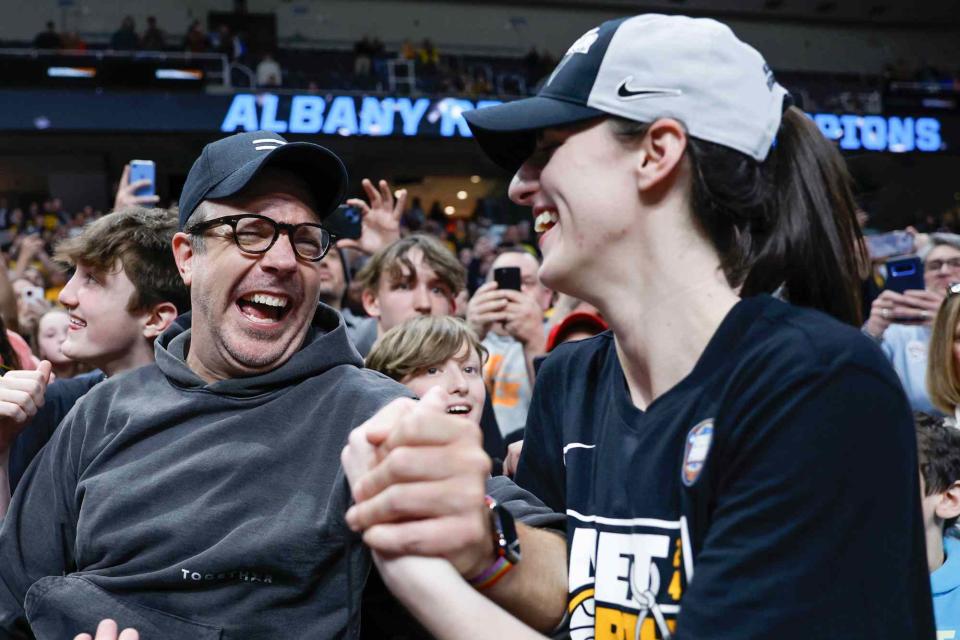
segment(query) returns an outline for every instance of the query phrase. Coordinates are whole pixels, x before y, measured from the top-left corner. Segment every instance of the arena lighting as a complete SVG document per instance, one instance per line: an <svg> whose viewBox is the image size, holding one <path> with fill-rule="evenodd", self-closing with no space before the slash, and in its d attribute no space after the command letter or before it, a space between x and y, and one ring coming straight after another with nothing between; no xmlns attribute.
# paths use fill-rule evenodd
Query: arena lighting
<svg viewBox="0 0 960 640"><path fill-rule="evenodd" d="M943 151L944 146L940 131L942 127L937 119L929 117L887 117L872 115L867 116L848 114L808 114L827 138L837 141L841 149L850 150L887 151L897 153L916 151L927 152Z"/></svg>
<svg viewBox="0 0 960 640"><path fill-rule="evenodd" d="M430 123L439 122L439 135L443 137L473 137L462 116L463 112L502 103L496 100L480 100L475 104L468 99L444 98L433 101L428 98L390 97L380 98L369 96L358 98L343 95L337 96L295 95L281 103L280 97L272 94L236 94L221 124L221 132L268 130L280 133L363 135L387 136L395 134L396 120L398 116L403 136L417 136L424 120Z"/></svg>
<svg viewBox="0 0 960 640"><path fill-rule="evenodd" d="M466 200L468 196L467 192L463 190L459 190L456 195L459 200Z"/></svg>
<svg viewBox="0 0 960 640"><path fill-rule="evenodd" d="M96 76L96 69L91 67L49 67L47 70L48 77L65 78L92 78Z"/></svg>
<svg viewBox="0 0 960 640"><path fill-rule="evenodd" d="M300 95L284 96L242 93L234 96L221 122L220 130L225 133L240 131L270 130L278 133L307 134L385 136L395 135L407 136L473 137L462 113L502 103L497 100L472 101L453 97L428 98L355 96L341 95ZM945 151L946 147L941 132L941 122L937 118L925 117L817 113L809 115L827 137L838 142L841 149L891 152L895 153L914 152L932 153ZM471 183L480 183L480 176L471 176Z"/></svg>
<svg viewBox="0 0 960 640"><path fill-rule="evenodd" d="M154 72L157 80L192 80L199 81L203 79L203 71L195 69L158 69Z"/></svg>
<svg viewBox="0 0 960 640"><path fill-rule="evenodd" d="M447 205L444 209L444 213L449 216L455 215L456 211L455 207Z"/></svg>
<svg viewBox="0 0 960 640"><path fill-rule="evenodd" d="M470 177L470 182L474 184L476 184L480 183L481 179L479 175L474 175Z"/></svg>

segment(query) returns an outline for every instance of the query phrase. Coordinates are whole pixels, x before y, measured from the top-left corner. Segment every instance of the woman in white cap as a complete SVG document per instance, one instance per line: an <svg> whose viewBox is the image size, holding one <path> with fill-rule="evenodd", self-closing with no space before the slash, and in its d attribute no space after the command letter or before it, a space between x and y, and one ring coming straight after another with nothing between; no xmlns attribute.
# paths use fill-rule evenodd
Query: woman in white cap
<svg viewBox="0 0 960 640"><path fill-rule="evenodd" d="M931 600L919 513L919 479L911 414L899 382L881 353L860 331L857 266L859 241L848 177L838 151L790 101L759 53L714 20L644 15L605 23L576 40L536 97L464 114L480 144L493 160L515 174L509 196L532 208L544 256L539 275L546 285L597 306L613 331L556 349L539 371L516 481L567 518L567 569L569 630L573 640L592 638L932 638ZM455 512L479 513L474 479L463 481L463 499L434 504L430 457L453 454L430 439L445 416L435 415L418 431L406 420L396 433L375 422L366 436L386 456L365 475L353 470L358 503L347 519L379 553L436 555L429 540L403 540L404 519L436 520L438 527ZM442 552L484 595L518 613L545 605L530 594L545 563L539 545L518 526L521 551L495 586L484 578L505 559L480 540L461 550ZM404 561L383 570L388 583L440 637L483 637L506 616L490 613L471 631L455 605L416 605L429 590ZM391 474L391 456L409 461L414 447L423 447L422 474ZM510 534L497 513L488 528L501 540ZM407 504L416 496L430 506L398 512L387 505ZM448 599L456 590L438 579Z"/></svg>

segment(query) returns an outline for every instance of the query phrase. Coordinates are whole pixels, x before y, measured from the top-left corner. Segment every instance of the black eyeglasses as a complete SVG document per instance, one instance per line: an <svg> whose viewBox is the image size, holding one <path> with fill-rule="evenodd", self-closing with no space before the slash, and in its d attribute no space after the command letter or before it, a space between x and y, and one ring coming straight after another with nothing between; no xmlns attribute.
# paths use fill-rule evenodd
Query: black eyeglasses
<svg viewBox="0 0 960 640"><path fill-rule="evenodd" d="M187 229L187 233L198 235L212 228L223 225L229 225L233 232L233 238L240 251L257 254L264 254L276 243L281 231L285 231L297 256L304 260L313 262L320 261L325 255L336 238L319 224L313 223L290 224L278 222L268 217L255 214L243 214L216 218L198 223Z"/></svg>

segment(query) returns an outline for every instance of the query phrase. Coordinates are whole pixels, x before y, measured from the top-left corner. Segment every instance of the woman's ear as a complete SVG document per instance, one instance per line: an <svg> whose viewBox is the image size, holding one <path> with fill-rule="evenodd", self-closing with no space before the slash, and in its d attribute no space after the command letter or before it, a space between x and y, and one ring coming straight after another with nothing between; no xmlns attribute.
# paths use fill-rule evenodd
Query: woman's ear
<svg viewBox="0 0 960 640"><path fill-rule="evenodd" d="M669 118L662 118L651 124L640 142L637 166L637 187L642 192L652 193L662 191L664 187L672 184L677 174L677 170L683 159L687 144L687 136L684 127L676 120Z"/></svg>

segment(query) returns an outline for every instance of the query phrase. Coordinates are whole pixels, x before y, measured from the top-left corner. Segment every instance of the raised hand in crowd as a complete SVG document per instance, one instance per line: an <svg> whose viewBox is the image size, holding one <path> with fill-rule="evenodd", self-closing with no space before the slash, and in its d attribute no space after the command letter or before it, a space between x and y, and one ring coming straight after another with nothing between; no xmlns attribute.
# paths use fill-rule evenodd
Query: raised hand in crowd
<svg viewBox="0 0 960 640"><path fill-rule="evenodd" d="M543 327L543 310L534 298L522 292L508 289L504 289L499 292L507 300L503 313L503 325L507 333L524 345L525 351L532 351L539 355L545 352L546 338Z"/></svg>
<svg viewBox="0 0 960 640"><path fill-rule="evenodd" d="M467 320L472 329L483 339L489 331L511 336L522 345L527 365L527 372L532 385L535 378L533 359L546 353L546 338L543 326L543 309L535 298L525 292L508 289L500 289L494 280L481 285L467 306Z"/></svg>
<svg viewBox="0 0 960 640"><path fill-rule="evenodd" d="M508 303L495 281L489 281L480 286L469 301L467 307L467 321L469 325L482 341L491 329L494 323L501 322L505 319L504 311Z"/></svg>
<svg viewBox="0 0 960 640"><path fill-rule="evenodd" d="M99 624L96 631L96 636L94 637L87 633L82 633L75 636L73 640L139 640L139 634L134 628L127 628L120 632L117 623L110 619L104 619Z"/></svg>
<svg viewBox="0 0 960 640"><path fill-rule="evenodd" d="M18 244L18 248L17 259L11 279L16 279L22 277L31 267L34 261L39 261L48 271L52 271L57 268L45 247L45 241L39 234L31 234L20 237Z"/></svg>
<svg viewBox="0 0 960 640"><path fill-rule="evenodd" d="M387 180L380 180L376 188L370 179L364 178L362 184L370 204L359 198L347 199L347 204L358 208L361 214L361 236L359 240L346 239L338 241L338 247L355 249L370 255L400 238L400 222L407 198L407 192L404 188L396 192L396 199Z"/></svg>
<svg viewBox="0 0 960 640"><path fill-rule="evenodd" d="M888 327L893 323L931 326L944 298L943 294L937 291L921 290L911 290L901 293L885 289L871 304L871 312L864 329L876 339L882 338Z"/></svg>
<svg viewBox="0 0 960 640"><path fill-rule="evenodd" d="M117 210L133 206L145 206L156 205L159 201L159 195L136 195L136 191L141 188L151 184L150 180L143 179L130 183L130 165L129 163L124 166L118 188L115 198L113 210Z"/></svg>
<svg viewBox="0 0 960 640"><path fill-rule="evenodd" d="M36 370L9 370L0 379L0 519L6 513L11 496L7 465L8 467L10 448L16 437L44 403L45 392L51 376L52 364L44 359Z"/></svg>

